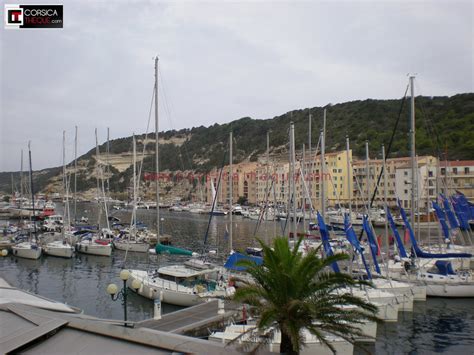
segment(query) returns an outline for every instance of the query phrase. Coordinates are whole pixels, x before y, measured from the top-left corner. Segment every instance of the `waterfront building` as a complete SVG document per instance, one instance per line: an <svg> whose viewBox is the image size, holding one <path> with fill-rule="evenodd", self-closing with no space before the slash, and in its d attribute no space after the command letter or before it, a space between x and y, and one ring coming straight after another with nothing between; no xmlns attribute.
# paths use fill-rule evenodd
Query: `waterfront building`
<svg viewBox="0 0 474 355"><path fill-rule="evenodd" d="M397 197L404 201L411 201L411 191L409 183L411 182L411 157L388 158L386 164L387 170L387 202L390 207L395 207L397 204ZM368 194L370 199L377 185L377 181L379 176L382 171L383 163L382 159L369 159L369 182L367 186L366 160L354 160L353 167L354 180L353 198L354 204L359 205L367 204ZM430 156L422 156L417 158L419 168L418 170L419 184L422 184L426 179L425 175L431 171L432 176L429 181L436 181L436 171L438 162L437 158ZM383 207L384 202L384 195L383 176L382 176L374 199L373 206ZM397 170L403 170L398 173L398 180L397 178ZM422 186L419 186L420 194ZM421 166L426 168L420 170ZM405 196L409 196L407 200Z"/></svg>
<svg viewBox="0 0 474 355"><path fill-rule="evenodd" d="M466 160L462 161L454 161L440 162L440 174L444 182L447 181L446 186L443 186L442 191L450 195L458 191L464 194L470 201L474 201L474 160Z"/></svg>

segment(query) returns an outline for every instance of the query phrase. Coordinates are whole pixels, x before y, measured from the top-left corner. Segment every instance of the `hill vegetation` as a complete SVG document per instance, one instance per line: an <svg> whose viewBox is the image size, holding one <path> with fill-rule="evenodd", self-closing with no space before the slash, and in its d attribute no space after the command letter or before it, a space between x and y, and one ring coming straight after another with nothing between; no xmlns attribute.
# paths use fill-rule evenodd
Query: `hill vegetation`
<svg viewBox="0 0 474 355"><path fill-rule="evenodd" d="M160 170L189 170L204 172L228 163L226 152L228 148L228 136L231 129L234 134L234 162L255 161L266 150L266 132L270 131L271 154L285 154L288 148L288 132L290 121L295 122L295 134L297 149L308 143L308 116L312 115L313 150L317 143L322 126L324 107L315 107L292 111L270 119L258 120L246 117L224 124L217 124L207 127L201 126L188 129L166 131L160 134L160 141L165 138L165 143L160 145ZM416 97L416 145L418 155L430 154L444 158L445 153L450 160L461 159L474 159L474 92L447 97ZM354 156L365 156L365 140L368 140L372 157L379 157L382 143L387 146L396 123L403 100L377 100L367 99L326 106L327 112L327 128L326 151L344 150L346 134L350 139ZM400 121L395 136L390 157L407 156L409 152L408 134L409 120L409 98L403 104ZM122 172L112 169L113 175L110 184L111 191L120 191L127 187L131 176L131 167ZM34 173L35 183L38 189L44 189L50 179L58 174L61 169L51 168ZM111 154L119 154L131 151L132 137L127 137L110 141ZM95 180L91 175L84 172L78 176L79 189L85 189L95 186ZM7 192L11 190L11 173L0 173L0 190ZM78 159L93 172L95 148ZM150 155L144 159L144 171L154 171L154 157ZM154 153L154 142L150 142L146 148L148 153ZM172 144L173 138L184 140L182 144ZM143 147L140 142L136 148L139 153ZM105 143L100 146L101 153L105 151ZM136 139L143 140L146 135L139 135ZM148 139L154 140L154 134L149 134Z"/></svg>

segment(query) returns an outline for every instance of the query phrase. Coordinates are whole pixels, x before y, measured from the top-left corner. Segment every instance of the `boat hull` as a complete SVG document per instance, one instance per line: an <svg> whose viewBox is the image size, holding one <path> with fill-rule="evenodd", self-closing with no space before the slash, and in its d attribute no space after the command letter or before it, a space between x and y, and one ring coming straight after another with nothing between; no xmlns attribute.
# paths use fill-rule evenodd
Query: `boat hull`
<svg viewBox="0 0 474 355"><path fill-rule="evenodd" d="M43 252L48 255L53 256L65 258L71 258L74 254L74 248L70 246L58 246L53 244L55 243L50 243L52 244L48 244L43 247Z"/></svg>
<svg viewBox="0 0 474 355"><path fill-rule="evenodd" d="M154 281L148 274L146 271L136 270L130 270L130 276L127 282L128 287L142 296L153 300L157 298L161 298L161 301L165 303L186 307L195 305L204 302L205 298L201 297L197 294L191 292L185 292L181 289L176 289L179 287L175 282L163 280L158 280ZM135 279L140 280L141 286L138 290L134 290L131 286Z"/></svg>
<svg viewBox="0 0 474 355"><path fill-rule="evenodd" d="M116 249L125 251L138 252L144 253L148 252L148 251L150 247L148 243L136 243L130 242L132 243L124 242L120 242L115 241L113 244Z"/></svg>
<svg viewBox="0 0 474 355"><path fill-rule="evenodd" d="M474 284L452 284L446 283L444 284L426 284L426 290L427 296L432 297L459 298L474 298Z"/></svg>
<svg viewBox="0 0 474 355"><path fill-rule="evenodd" d="M34 248L36 249L30 248L24 248L13 246L12 249L12 254L18 257L23 258L29 259L33 259L35 260L40 258L42 253L42 248L40 247Z"/></svg>
<svg viewBox="0 0 474 355"><path fill-rule="evenodd" d="M103 256L111 256L112 250L112 248L110 244L106 245L94 244L95 243L89 244L77 243L76 245L76 249L79 253L92 255Z"/></svg>

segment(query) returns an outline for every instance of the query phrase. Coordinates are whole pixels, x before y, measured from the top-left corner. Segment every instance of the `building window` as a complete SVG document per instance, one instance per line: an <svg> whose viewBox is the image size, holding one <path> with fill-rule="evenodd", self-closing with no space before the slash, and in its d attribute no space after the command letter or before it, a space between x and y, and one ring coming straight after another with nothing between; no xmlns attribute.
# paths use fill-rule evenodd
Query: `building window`
<svg viewBox="0 0 474 355"><path fill-rule="evenodd" d="M433 177L433 173L430 169L430 171L428 171L428 175L429 177Z"/></svg>
<svg viewBox="0 0 474 355"><path fill-rule="evenodd" d="M470 170L469 172L469 167L465 167L464 170L464 172L465 174L469 174Z"/></svg>
<svg viewBox="0 0 474 355"><path fill-rule="evenodd" d="M453 173L456 174L458 173L457 168L453 168Z"/></svg>
<svg viewBox="0 0 474 355"><path fill-rule="evenodd" d="M404 176L408 176L408 171L404 171Z"/></svg>
<svg viewBox="0 0 474 355"><path fill-rule="evenodd" d="M406 194L408 194L408 190L405 189L404 192Z"/></svg>
<svg viewBox="0 0 474 355"><path fill-rule="evenodd" d="M445 168L441 168L441 175L445 175L446 173L446 169Z"/></svg>

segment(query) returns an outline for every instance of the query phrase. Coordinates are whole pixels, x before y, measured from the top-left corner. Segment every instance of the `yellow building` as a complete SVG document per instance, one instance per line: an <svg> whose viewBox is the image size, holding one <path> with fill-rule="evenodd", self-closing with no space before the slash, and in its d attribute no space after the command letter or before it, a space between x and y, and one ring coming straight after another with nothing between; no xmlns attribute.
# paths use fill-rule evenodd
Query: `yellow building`
<svg viewBox="0 0 474 355"><path fill-rule="evenodd" d="M321 209L321 193L322 179L324 179L325 194L326 206L328 207L340 204L344 205L349 203L350 193L353 189L352 172L348 171L347 156L349 156L349 160L352 164L352 150L349 150L348 155L346 151L342 151L325 154L325 163L326 165L324 175L321 168L321 155L313 156L312 154L311 159L306 159L304 166L304 170L306 185L310 195L313 207L317 209ZM298 199L302 200L305 193L301 182L299 189ZM297 205L302 205L302 202Z"/></svg>

